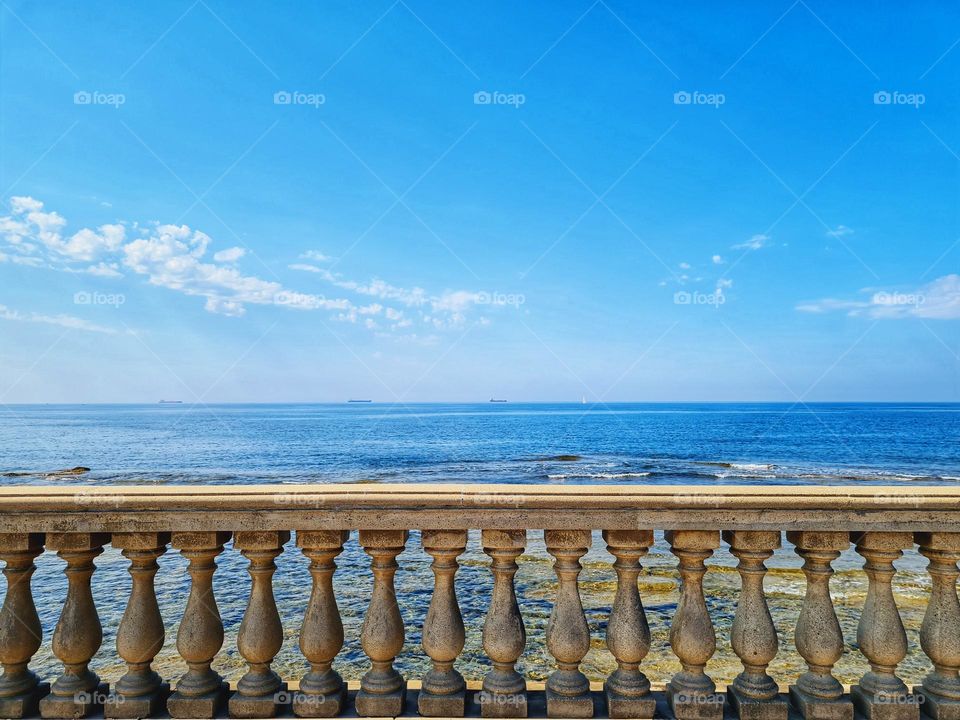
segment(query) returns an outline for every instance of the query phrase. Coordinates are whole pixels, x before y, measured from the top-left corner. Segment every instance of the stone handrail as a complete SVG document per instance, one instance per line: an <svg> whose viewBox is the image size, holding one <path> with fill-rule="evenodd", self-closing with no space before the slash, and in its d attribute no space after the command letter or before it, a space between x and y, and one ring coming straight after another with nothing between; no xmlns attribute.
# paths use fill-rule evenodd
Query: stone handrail
<svg viewBox="0 0 960 720"><path fill-rule="evenodd" d="M742 720L786 720L791 709L808 720L852 720L855 711L870 720L917 720L921 712L936 720L960 720L960 605L956 590L960 552L960 487L908 487L404 485L353 484L135 487L21 486L0 488L0 553L7 589L0 615L0 717L76 718L102 712L106 718L267 718L290 711L301 717L363 716L502 717L649 718L665 715L687 720L719 720L727 709ZM541 531L558 580L545 645L557 665L541 693L515 670L527 640L513 580L530 531ZM670 645L682 668L656 693L642 670L651 639L637 580L656 531L663 531L679 568L680 597L670 625ZM764 590L765 561L781 546L783 531L802 560L807 590L796 625L796 649L808 667L786 694L766 671L779 647ZM370 664L355 693L331 667L344 643L344 631L332 582L338 558L353 529L370 560L373 581L360 638ZM421 642L432 667L417 683L409 683L393 666L404 645L404 628L393 579L410 530L420 530L420 546L433 560L434 587ZM483 650L491 666L480 687L469 687L455 667L466 637L454 582L469 530L479 530L494 582L483 627ZM606 628L606 646L618 664L601 688L594 689L579 668L591 643L577 584L582 559L593 543L592 531L601 531L618 585ZM704 670L718 643L702 585L707 560L724 541L737 559L741 586L729 641L744 668L723 693ZM909 649L891 585L895 560L914 543L929 561L931 591L919 639L932 669L922 684L909 689L895 671ZM871 669L847 693L831 672L846 649L829 590L833 561L852 544L863 559L868 586L856 642ZM88 666L102 645L102 629L91 591L97 557L109 543L128 559L131 589L116 635L116 653L127 672L108 688ZM236 643L248 670L232 688L210 667L225 642L223 625L211 587L217 559L229 542L248 562L251 585ZM169 545L189 560L190 593L178 622L177 649L188 670L171 685L151 667L165 637L153 579ZM50 647L63 666L60 676L43 683L28 667L44 640L31 585L35 558L47 549L64 560L68 589ZM308 563L313 586L303 618L281 618L272 592L276 560L293 534ZM290 622L300 626L300 648L309 668L300 678L280 678L271 666Z"/></svg>

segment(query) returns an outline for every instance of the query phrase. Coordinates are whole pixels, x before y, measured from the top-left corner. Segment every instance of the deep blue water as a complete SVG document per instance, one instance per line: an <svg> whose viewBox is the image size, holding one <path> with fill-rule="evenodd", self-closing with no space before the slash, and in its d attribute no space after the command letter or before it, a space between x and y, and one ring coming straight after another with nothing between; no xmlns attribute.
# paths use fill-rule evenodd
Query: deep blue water
<svg viewBox="0 0 960 720"><path fill-rule="evenodd" d="M0 478L5 483L65 482L42 474L78 465L92 468L82 479L95 483L188 482L227 483L296 482L770 483L959 482L960 474L960 404L489 404L387 404L321 405L26 405L0 407L0 473L23 472L40 474ZM577 460L560 460L560 455L579 456Z"/></svg>

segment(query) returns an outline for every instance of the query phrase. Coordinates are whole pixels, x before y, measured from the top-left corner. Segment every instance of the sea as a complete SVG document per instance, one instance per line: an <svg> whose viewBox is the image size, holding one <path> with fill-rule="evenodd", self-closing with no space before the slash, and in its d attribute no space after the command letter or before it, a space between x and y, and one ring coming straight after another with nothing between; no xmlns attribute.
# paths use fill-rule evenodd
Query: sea
<svg viewBox="0 0 960 720"><path fill-rule="evenodd" d="M398 404L394 403L288 404L208 404L183 402L134 405L0 405L0 482L10 485L113 485L361 483L722 484L805 485L935 485L960 483L960 404L908 403L579 403ZM543 640L557 583L539 531L533 528L515 581L529 639L518 668L531 680L543 680L554 667ZM678 598L676 559L658 532L639 584L652 632L652 649L642 665L653 682L663 682L680 667L669 650L668 631ZM780 652L769 671L781 684L791 682L804 667L793 645L793 632L804 591L800 561L786 539L768 563L767 596L780 639ZM429 665L419 642L433 584L428 562L415 529L398 561L397 590L406 629L406 644L396 666L410 679L420 678ZM345 628L345 645L335 665L347 679L358 679L369 666L358 640L373 577L354 531L341 556L334 582ZM593 643L582 668L592 680L601 680L616 667L603 639L616 584L601 537L595 532L591 551L582 559L581 596ZM274 586L286 638L274 665L285 679L297 679L307 668L296 643L310 589L307 562L292 541L278 559ZM492 581L477 533L472 530L456 583L468 636L458 667L468 679L480 679L489 667L479 639ZM729 682L741 669L728 640L739 590L736 562L724 545L713 555L704 584L717 635L717 653L706 668L718 683ZM130 586L126 559L109 546L98 560L93 592L104 627L104 644L92 665L108 681L124 672L113 644ZM236 681L245 669L235 643L249 585L245 560L230 545L220 557L214 587L227 636L214 668ZM848 648L835 671L843 682L854 682L868 668L856 645L856 626L867 590L861 559L851 550L840 556L831 587ZM894 587L911 649L899 672L909 682L921 680L930 665L919 649L918 634L930 588L925 559L910 549L899 562ZM171 549L161 560L156 586L167 635L154 667L173 681L186 669L175 650L176 632L189 587L185 560ZM32 665L43 678L54 678L61 669L49 646L66 589L62 560L47 552L38 558L33 587L44 630L43 644Z"/></svg>

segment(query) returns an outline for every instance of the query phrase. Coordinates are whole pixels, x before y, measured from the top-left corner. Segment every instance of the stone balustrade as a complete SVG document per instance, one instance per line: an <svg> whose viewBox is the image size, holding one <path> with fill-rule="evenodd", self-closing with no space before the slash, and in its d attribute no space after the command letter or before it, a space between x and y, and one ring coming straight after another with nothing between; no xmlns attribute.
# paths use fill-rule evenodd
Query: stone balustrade
<svg viewBox="0 0 960 720"><path fill-rule="evenodd" d="M960 554L960 488L409 486L330 485L142 488L0 487L0 555L7 587L0 615L0 718L78 718L102 714L105 718L267 718L292 713L300 717L360 716L622 718L787 720L789 712L809 720L918 720L922 713L935 720L960 720L960 607L956 587ZM541 532L557 578L545 643L556 667L542 688L525 681L516 668L528 642L514 582L529 534ZM651 684L643 668L652 637L637 581L656 532L662 532L676 558L680 597L669 626L670 645L681 669ZM808 668L788 688L767 672L780 649L764 586L766 562L786 537L801 561L807 588L795 629L796 650ZM360 639L370 667L354 689L333 669L345 638L333 582L338 558L353 532L369 560L372 576ZM592 642L580 597L581 559L595 542L595 531L601 531L617 587L606 624L605 643L617 666L602 684L591 684L580 668ZM489 671L468 683L457 669L467 634L457 595L458 560L468 545L468 531L478 532L493 580L481 637ZM921 684L910 689L896 673L909 648L893 590L894 561L916 545L926 558L932 586L919 640L931 670ZM395 582L399 556L405 549L423 552L432 562L432 599L423 622L422 651L431 663L422 678L404 678L394 665L406 638ZM211 666L224 645L224 630L212 582L221 553L242 553L251 581L236 644L247 670L232 688ZM162 678L153 665L166 637L155 587L159 557L173 549L188 559L189 593L177 622L176 647L186 669L179 678ZM103 629L90 589L96 581L95 560L108 544L121 550L129 565L131 588L113 648L102 648ZM857 630L857 650L845 646L830 592L832 563L852 545L861 558L868 587ZM736 559L741 588L729 637L718 637L705 594L706 562L723 542ZM286 617L278 610L273 587L276 564L293 532L312 581L303 617ZM62 560L68 587L52 638L44 638L31 583L36 558L47 549ZM300 677L283 678L271 667L283 641L283 627L297 626L305 671ZM742 672L721 691L706 670L719 642L728 643L742 663ZM843 688L831 671L844 653L861 652L870 668L851 688ZM38 678L29 665L45 641L63 665L59 677ZM121 678L108 686L88 667L97 654L108 653L126 667ZM419 531L420 548L411 548L410 530Z"/></svg>

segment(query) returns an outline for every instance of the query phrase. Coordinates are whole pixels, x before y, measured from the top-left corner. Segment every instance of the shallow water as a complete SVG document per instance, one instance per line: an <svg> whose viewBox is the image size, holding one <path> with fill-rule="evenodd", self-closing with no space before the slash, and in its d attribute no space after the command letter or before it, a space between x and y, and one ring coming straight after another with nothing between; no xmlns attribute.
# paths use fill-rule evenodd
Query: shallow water
<svg viewBox="0 0 960 720"><path fill-rule="evenodd" d="M951 404L813 405L699 404L507 405L267 405L15 406L0 413L0 473L28 473L0 479L4 484L99 484L374 482L713 484L944 484L960 480L960 406ZM556 581L539 531L533 530L516 579L529 641L519 667L530 679L542 679L553 668L543 640ZM640 583L654 642L644 666L653 681L665 681L678 667L668 645L669 624L678 600L676 561L658 533ZM800 559L786 546L770 560L766 587L782 650L770 669L779 682L789 682L803 669L792 635L804 590ZM407 677L418 677L427 667L419 635L433 589L429 561L413 532L395 577L408 639L397 665ZM371 582L369 562L352 533L334 578L347 640L336 665L345 678L358 679L367 665L358 640ZM615 667L602 639L615 587L609 556L598 533L585 560L580 587L593 642L583 670L598 681ZM474 531L456 581L468 637L458 668L469 678L478 679L487 671L479 638L492 579ZM287 638L275 664L285 678L298 678L306 666L297 648L297 635L309 593L307 561L291 543L278 560L275 588ZM734 559L724 547L715 554L705 581L709 609L716 626L719 649L707 669L717 682L729 682L740 669L728 644L739 586ZM104 624L104 645L93 665L108 680L123 672L114 651L115 634L129 590L125 559L108 547L94 577L94 594ZM836 671L843 682L854 682L867 666L856 649L856 627L867 586L860 559L850 550L838 560L832 590L848 648ZM249 585L245 560L229 546L221 558L214 585L228 637L215 667L233 680L243 672L235 641ZM899 670L908 682L920 680L929 665L919 649L918 633L929 589L924 559L911 550L898 563L897 598L910 641L910 654ZM156 583L168 639L156 662L164 677L175 678L184 671L175 651L176 629L189 586L183 558L171 551L162 560ZM44 644L34 663L46 678L60 672L48 646L66 587L61 561L49 553L38 558L34 587L44 628ZM83 476L58 478L43 473L81 465L92 469Z"/></svg>

